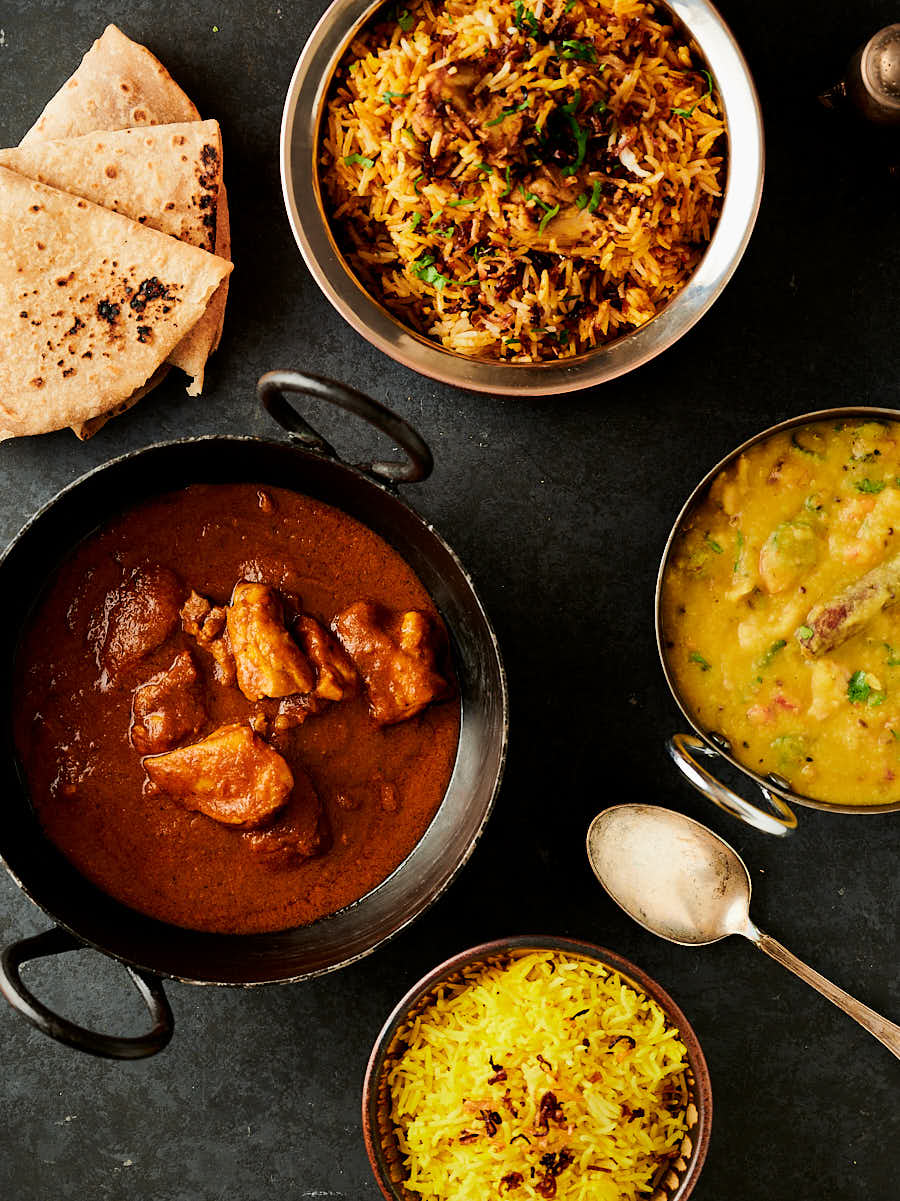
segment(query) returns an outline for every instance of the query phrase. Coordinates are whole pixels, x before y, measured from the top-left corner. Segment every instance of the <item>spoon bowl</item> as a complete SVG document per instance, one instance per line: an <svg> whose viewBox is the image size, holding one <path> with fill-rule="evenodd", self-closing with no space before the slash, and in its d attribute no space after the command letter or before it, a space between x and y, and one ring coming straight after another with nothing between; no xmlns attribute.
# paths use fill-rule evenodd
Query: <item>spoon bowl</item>
<svg viewBox="0 0 900 1201"><path fill-rule="evenodd" d="M682 945L705 945L744 931L748 923L751 881L744 863L729 845L701 824L677 812L650 805L624 804L606 810L593 819L587 837L588 856L597 878L615 902L638 923L654 934Z"/></svg>
<svg viewBox="0 0 900 1201"><path fill-rule="evenodd" d="M748 912L752 885L747 867L732 847L703 825L675 811L645 804L623 804L603 811L592 822L587 835L587 852L593 871L611 898L633 919L650 932L680 945L707 945L738 933L847 1013L900 1058L900 1027L866 1006L821 975L753 923Z"/></svg>

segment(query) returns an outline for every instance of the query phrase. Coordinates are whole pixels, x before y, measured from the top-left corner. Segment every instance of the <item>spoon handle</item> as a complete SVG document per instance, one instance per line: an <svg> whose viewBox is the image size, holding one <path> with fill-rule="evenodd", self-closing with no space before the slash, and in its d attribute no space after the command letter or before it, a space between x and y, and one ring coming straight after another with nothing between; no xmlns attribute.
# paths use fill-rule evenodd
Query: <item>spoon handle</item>
<svg viewBox="0 0 900 1201"><path fill-rule="evenodd" d="M806 964L772 937L751 924L746 934L758 948L809 985L854 1019L888 1048L896 1056L900 1059L900 1027L866 1006Z"/></svg>

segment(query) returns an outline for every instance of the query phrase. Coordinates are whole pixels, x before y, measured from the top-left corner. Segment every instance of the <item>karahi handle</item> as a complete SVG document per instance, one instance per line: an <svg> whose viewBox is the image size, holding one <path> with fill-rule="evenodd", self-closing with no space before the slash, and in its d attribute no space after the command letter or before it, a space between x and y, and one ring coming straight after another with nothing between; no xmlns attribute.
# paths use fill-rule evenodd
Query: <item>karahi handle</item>
<svg viewBox="0 0 900 1201"><path fill-rule="evenodd" d="M172 1037L174 1024L172 1012L158 977L137 967L124 966L149 1011L153 1024L147 1033L133 1038L105 1035L82 1026L54 1012L35 997L23 982L20 972L20 966L32 960L85 948L85 944L61 927L55 927L36 936L19 941L4 949L0 958L0 992L15 1009L43 1033L68 1046L99 1057L126 1060L148 1057L164 1049Z"/></svg>
<svg viewBox="0 0 900 1201"><path fill-rule="evenodd" d="M433 469L433 459L429 447L415 429L397 414L372 398L334 380L294 371L277 370L266 373L258 380L257 393L261 404L279 425L286 430L292 439L313 452L340 460L338 453L297 411L287 398L287 393L304 395L325 401L361 417L391 438L407 457L405 461L376 461L356 465L364 472L390 484L418 482L428 477Z"/></svg>
<svg viewBox="0 0 900 1201"><path fill-rule="evenodd" d="M791 809L775 792L760 786L763 796L774 812L769 813L741 797L717 778L697 757L719 758L719 752L705 743L698 737L687 734L675 734L668 740L666 746L670 756L686 779L705 797L724 811L766 833L783 836L793 831L797 825L797 818Z"/></svg>

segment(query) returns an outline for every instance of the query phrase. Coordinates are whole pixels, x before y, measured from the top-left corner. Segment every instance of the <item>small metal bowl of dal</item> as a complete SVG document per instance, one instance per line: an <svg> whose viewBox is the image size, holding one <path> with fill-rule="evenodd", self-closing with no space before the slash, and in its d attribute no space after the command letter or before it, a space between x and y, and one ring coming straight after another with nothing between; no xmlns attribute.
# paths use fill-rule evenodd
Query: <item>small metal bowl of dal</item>
<svg viewBox="0 0 900 1201"><path fill-rule="evenodd" d="M834 429L857 422L900 428L896 410L858 406L833 408L796 416L769 428L744 441L709 470L692 491L678 515L667 540L659 568L655 599L655 626L658 651L663 672L675 702L695 733L677 733L668 740L667 748L676 766L697 791L724 811L766 833L783 836L797 827L797 817L791 806L795 804L834 813L870 814L900 811L900 801L848 804L837 795L827 799L806 794L778 773L756 771L735 753L736 738L730 729L713 727L701 720L685 696L673 663L674 651L666 620L666 590L679 549L715 481L747 454L787 433L795 445L800 428L822 422ZM727 763L755 783L767 808L751 803L717 778L710 766ZM871 487L876 497L885 486L877 482ZM863 467L860 459L860 472L875 471L871 465ZM870 490L864 486L862 495Z"/></svg>
<svg viewBox="0 0 900 1201"><path fill-rule="evenodd" d="M684 1118L682 1132L670 1138L670 1148L653 1170L647 1201L684 1201L692 1193L706 1157L712 1122L712 1095L709 1072L697 1037L682 1011L658 984L628 960L592 943L551 936L521 936L482 944L460 953L434 968L400 1000L375 1041L363 1087L362 1115L366 1147L375 1178L386 1201L420 1201L423 1194L406 1187L409 1177L393 1114L392 1077L412 1041L416 1023L427 1021L428 1013L494 969L525 967L524 959L560 962L581 961L607 975L615 974L629 994L663 1014L665 1040L673 1031L684 1047L684 1069L670 1079ZM563 1088L554 1083L565 1069L545 1058L536 1071L535 1098L542 1094L537 1116L517 1102L514 1052L493 1042L490 1033L481 1031L470 1043L453 1042L455 1057L477 1063L484 1094L481 1103L496 1101L497 1111L469 1103L465 1130L455 1141L477 1146L486 1140L526 1148L534 1169L520 1165L539 1196L569 1196L571 1174L583 1170L609 1181L609 1163L586 1162L602 1158L580 1144L573 1100L563 1101ZM565 1015L566 1026L572 1025L572 1042L592 1055L642 1055L648 1047L637 1049L621 1014L600 1014L581 1007L578 1013ZM517 1195L515 1179L508 1176L500 1183L449 1193L446 1198ZM445 1106L434 1144L447 1144L446 1131L459 1121ZM620 1132L644 1116L642 1109L621 1105ZM604 1130L619 1101L602 1098ZM549 1002L544 1003L536 1029L550 1030ZM492 1161L499 1165L509 1152L493 1148ZM603 1095L608 1083L588 1084L588 1090ZM558 1148L559 1139L572 1143L572 1154ZM554 971L550 977L564 990L568 984ZM442 1048L435 1044L432 1059L439 1063ZM495 1175L502 1176L503 1168L491 1167Z"/></svg>
<svg viewBox="0 0 900 1201"><path fill-rule="evenodd" d="M282 121L280 154L283 191L289 221L303 257L323 295L355 330L384 353L422 375L474 391L498 394L550 395L581 390L621 376L654 358L684 335L712 305L734 273L753 231L761 196L764 167L764 143L760 105L748 67L734 37L715 8L705 0L674 0L656 5L700 52L715 82L728 129L727 174L722 209L707 250L683 288L645 325L578 356L540 363L510 363L460 354L410 329L367 292L348 265L338 247L326 215L319 175L318 152L326 104L333 75L351 41L382 5L384 0L334 0L314 29L298 61L287 94Z"/></svg>

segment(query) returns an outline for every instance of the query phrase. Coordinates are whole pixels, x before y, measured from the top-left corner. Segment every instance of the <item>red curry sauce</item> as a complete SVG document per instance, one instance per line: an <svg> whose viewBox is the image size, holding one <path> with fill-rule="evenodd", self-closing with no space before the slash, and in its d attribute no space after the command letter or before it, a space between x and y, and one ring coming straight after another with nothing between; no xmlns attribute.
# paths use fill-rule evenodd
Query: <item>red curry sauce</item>
<svg viewBox="0 0 900 1201"><path fill-rule="evenodd" d="M223 683L215 661L178 623L153 650L129 647L129 629L120 630L115 673L108 672L110 599L134 577L166 579L177 604L194 589L219 606L227 605L238 580L258 581L273 586L328 628L339 613L362 600L398 613L416 609L446 637L434 604L409 565L373 531L331 506L283 489L245 485L199 485L141 504L88 538L57 571L24 633L17 666L16 741L34 806L45 832L81 873L119 901L150 915L187 928L236 933L283 929L310 922L361 897L385 879L415 847L442 801L453 767L461 722L456 692L397 724L380 725L373 719L365 684L352 698L325 704L293 729L274 731L279 700L247 700L235 683ZM298 860L258 852L261 831L230 826L190 809L148 783L141 756L129 740L133 694L156 673L165 672L184 651L190 651L206 721L191 718L183 742L205 737L225 724L254 722L294 771L301 825L312 787L321 804L325 834L317 854ZM452 680L445 652L443 673Z"/></svg>

